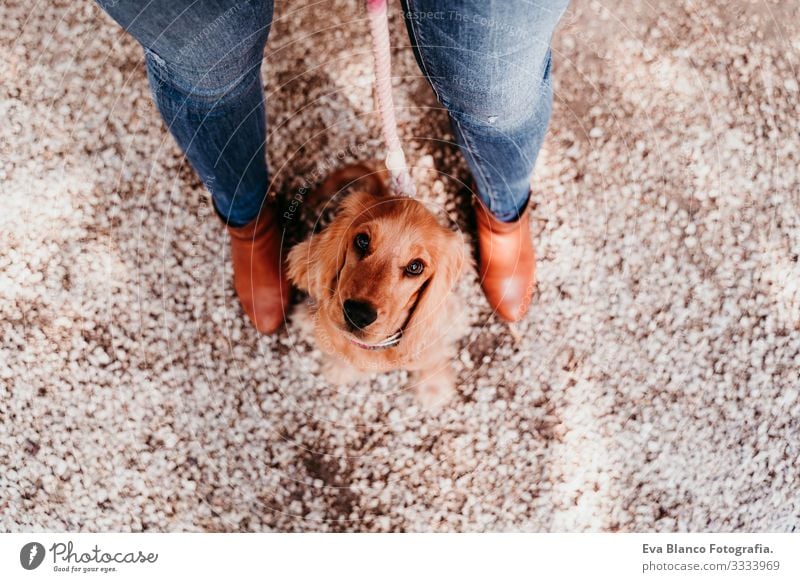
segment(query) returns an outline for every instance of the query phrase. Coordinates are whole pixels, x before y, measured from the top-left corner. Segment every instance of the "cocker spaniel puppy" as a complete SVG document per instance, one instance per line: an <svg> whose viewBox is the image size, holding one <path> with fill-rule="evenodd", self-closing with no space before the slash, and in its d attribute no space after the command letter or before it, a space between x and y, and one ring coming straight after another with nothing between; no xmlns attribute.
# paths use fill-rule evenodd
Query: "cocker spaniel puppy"
<svg viewBox="0 0 800 582"><path fill-rule="evenodd" d="M390 195L381 176L367 165L357 164L334 172L321 186L320 195L329 196L352 184L353 190L344 200L330 225L293 248L288 255L288 276L297 287L308 292L311 306L306 315L312 318L315 340L327 357L325 372L330 381L346 384L364 373L404 369L411 371L417 393L424 406L433 407L446 401L454 391L454 376L450 367L455 341L463 332L459 300L453 289L463 270L467 254L462 236L439 223L435 216L419 200Z"/></svg>

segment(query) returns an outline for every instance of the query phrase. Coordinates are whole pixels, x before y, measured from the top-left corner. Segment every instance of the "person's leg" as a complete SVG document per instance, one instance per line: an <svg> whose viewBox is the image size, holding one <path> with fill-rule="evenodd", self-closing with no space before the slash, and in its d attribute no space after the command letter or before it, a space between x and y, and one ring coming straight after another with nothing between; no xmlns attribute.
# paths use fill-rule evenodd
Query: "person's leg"
<svg viewBox="0 0 800 582"><path fill-rule="evenodd" d="M263 203L268 183L265 152L266 118L260 66L272 19L273 0L238 0L234 3L223 0L97 0L101 7L143 46L148 74L153 96L168 128L211 193L214 205L221 217L232 226L243 226L256 217Z"/></svg>
<svg viewBox="0 0 800 582"><path fill-rule="evenodd" d="M406 23L419 65L429 80L439 100L448 110L457 141L470 166L480 198L496 217L504 221L514 220L528 201L530 177L549 122L552 99L550 39L569 0L506 0L489 2L485 0L404 0Z"/></svg>
<svg viewBox="0 0 800 582"><path fill-rule="evenodd" d="M153 97L168 128L211 193L214 207L229 229L236 292L246 313L259 331L268 332L277 329L283 321L289 288L282 271L281 238L275 206L267 203L266 126L265 102L260 68L273 14L273 0L98 0L100 6L143 46L147 70Z"/></svg>
<svg viewBox="0 0 800 582"><path fill-rule="evenodd" d="M549 122L552 100L550 39L569 0L403 0L406 23L417 60L443 106L447 108L458 145L465 156L475 181L480 202L476 205L480 274L487 299L498 314L506 320L517 320L525 314L535 286L535 256L530 235L527 208L530 192L530 178Z"/></svg>

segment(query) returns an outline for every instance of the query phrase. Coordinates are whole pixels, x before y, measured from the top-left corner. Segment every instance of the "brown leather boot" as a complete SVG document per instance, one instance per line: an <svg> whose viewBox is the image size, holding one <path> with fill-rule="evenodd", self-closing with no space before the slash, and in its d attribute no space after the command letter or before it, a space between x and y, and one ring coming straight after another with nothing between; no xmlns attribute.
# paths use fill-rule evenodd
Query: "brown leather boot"
<svg viewBox="0 0 800 582"><path fill-rule="evenodd" d="M526 313L536 286L535 275L536 259L530 231L530 212L527 206L520 217L513 222L506 223L499 220L494 216L478 197L473 196L473 205L476 215L479 258L479 272L483 289L489 303L497 314L503 319L511 322L520 320Z"/></svg>
<svg viewBox="0 0 800 582"><path fill-rule="evenodd" d="M231 254L234 272L234 287L245 312L257 330L264 334L276 331L284 323L284 309L288 302L290 287L285 277L281 249L281 231L278 221L277 209L268 203L262 210L260 216L247 225L237 228L228 226L231 242Z"/></svg>

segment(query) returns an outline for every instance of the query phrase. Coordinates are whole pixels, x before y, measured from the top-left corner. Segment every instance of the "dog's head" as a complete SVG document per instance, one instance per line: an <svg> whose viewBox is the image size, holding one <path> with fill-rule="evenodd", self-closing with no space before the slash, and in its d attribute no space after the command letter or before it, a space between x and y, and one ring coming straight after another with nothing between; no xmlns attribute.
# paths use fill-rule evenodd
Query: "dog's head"
<svg viewBox="0 0 800 582"><path fill-rule="evenodd" d="M431 332L442 312L446 298L461 273L465 258L462 237L440 224L433 214L418 201L407 198L377 195L360 191L350 195L329 227L292 249L288 258L288 276L297 286L307 291L317 303L319 316L354 344L365 349L390 348L400 341L410 345Z"/></svg>

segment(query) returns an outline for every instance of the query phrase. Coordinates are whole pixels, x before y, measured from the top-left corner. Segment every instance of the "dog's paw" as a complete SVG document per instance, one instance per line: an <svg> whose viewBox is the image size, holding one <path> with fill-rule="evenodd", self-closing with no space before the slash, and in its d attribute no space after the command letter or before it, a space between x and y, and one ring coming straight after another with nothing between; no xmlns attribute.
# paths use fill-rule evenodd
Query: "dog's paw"
<svg viewBox="0 0 800 582"><path fill-rule="evenodd" d="M359 379L362 375L360 371L347 363L337 359L331 358L327 358L323 364L322 369L323 376L331 384L338 386L344 386L352 383Z"/></svg>
<svg viewBox="0 0 800 582"><path fill-rule="evenodd" d="M430 373L419 374L416 379L415 389L417 398L420 403L426 410L433 411L437 410L452 399L455 394L455 380L451 371L447 368Z"/></svg>

